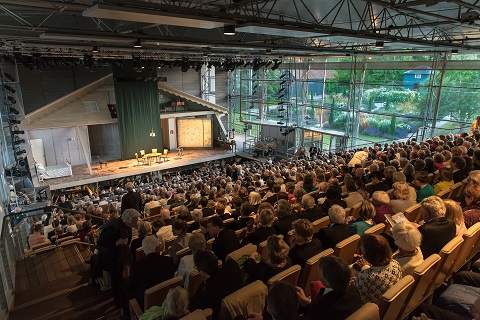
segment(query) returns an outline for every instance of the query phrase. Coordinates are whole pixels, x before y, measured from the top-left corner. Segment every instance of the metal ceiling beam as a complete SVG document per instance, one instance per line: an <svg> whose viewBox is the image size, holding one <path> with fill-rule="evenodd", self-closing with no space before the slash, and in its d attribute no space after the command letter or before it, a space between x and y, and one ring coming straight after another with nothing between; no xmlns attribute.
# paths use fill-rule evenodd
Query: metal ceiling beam
<svg viewBox="0 0 480 320"><path fill-rule="evenodd" d="M47 10L49 11L54 10L58 10L60 6L64 8L63 12L77 14L91 7L89 5L68 3L69 2L62 2L47 0L24 0L20 1L16 0L0 0L0 4L11 6L26 8L32 8L40 10Z"/></svg>

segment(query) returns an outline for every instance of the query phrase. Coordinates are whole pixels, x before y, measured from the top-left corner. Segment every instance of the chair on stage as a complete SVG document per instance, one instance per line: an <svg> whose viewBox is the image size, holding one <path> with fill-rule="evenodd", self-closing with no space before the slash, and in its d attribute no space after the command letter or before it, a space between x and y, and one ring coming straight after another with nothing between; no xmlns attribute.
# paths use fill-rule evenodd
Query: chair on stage
<svg viewBox="0 0 480 320"><path fill-rule="evenodd" d="M168 149L165 148L163 149L163 153L162 158L165 160L163 160L164 162L169 161L168 156Z"/></svg>
<svg viewBox="0 0 480 320"><path fill-rule="evenodd" d="M152 149L152 153L151 151L152 154L157 154L158 152L157 153L158 149Z"/></svg>
<svg viewBox="0 0 480 320"><path fill-rule="evenodd" d="M137 165L141 165L139 164L145 165L146 161L146 160L143 156L141 157L138 156L138 153L135 153L135 156L137 161Z"/></svg>
<svg viewBox="0 0 480 320"><path fill-rule="evenodd" d="M97 156L98 162L100 166L100 169L104 168L103 167L104 164L108 169L108 165L107 161L103 160L100 156Z"/></svg>

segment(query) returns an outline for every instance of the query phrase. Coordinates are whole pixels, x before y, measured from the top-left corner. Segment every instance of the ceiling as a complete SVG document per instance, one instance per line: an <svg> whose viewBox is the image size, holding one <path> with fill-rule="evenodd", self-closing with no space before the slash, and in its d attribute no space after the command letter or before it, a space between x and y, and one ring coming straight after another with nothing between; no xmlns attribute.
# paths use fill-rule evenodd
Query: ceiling
<svg viewBox="0 0 480 320"><path fill-rule="evenodd" d="M480 51L480 0L305 0L180 0L162 1L106 0L98 3L91 0L0 0L0 53L18 52L45 56L82 56L92 52L93 47L98 47L99 51L92 54L99 58L124 58L134 56L157 59L175 59L182 57L201 60L231 57L241 59L270 57L280 59L295 57L341 56L356 54L380 55L389 54L430 54L434 52L444 52L475 53ZM225 35L224 30L235 26L235 35ZM133 48L134 44L140 38L142 48Z"/></svg>

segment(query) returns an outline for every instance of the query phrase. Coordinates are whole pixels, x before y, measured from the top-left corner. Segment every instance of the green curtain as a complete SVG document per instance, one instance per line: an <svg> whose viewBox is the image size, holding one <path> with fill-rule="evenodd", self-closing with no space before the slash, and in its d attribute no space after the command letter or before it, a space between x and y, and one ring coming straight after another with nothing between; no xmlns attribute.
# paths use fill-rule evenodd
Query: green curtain
<svg viewBox="0 0 480 320"><path fill-rule="evenodd" d="M123 160L134 158L136 153L143 149L146 153L150 153L153 148L158 149L158 152L163 152L162 135L161 131L160 118L159 98L157 82L149 81L141 81L139 82L115 82L115 91L121 147L121 155ZM155 137L149 136L153 129Z"/></svg>

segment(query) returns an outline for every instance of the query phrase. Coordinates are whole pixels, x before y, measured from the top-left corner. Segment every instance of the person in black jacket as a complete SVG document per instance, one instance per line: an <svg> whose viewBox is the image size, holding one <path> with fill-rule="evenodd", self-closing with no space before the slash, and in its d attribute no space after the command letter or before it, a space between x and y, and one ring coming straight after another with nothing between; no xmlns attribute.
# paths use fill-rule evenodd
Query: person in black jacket
<svg viewBox="0 0 480 320"><path fill-rule="evenodd" d="M262 242L266 240L270 236L276 234L275 229L271 226L273 222L274 218L274 212L270 209L266 208L261 210L257 216L256 221L247 222L247 235L243 240L241 244L243 246L251 243L258 246Z"/></svg>
<svg viewBox="0 0 480 320"><path fill-rule="evenodd" d="M345 319L360 308L362 305L360 293L357 287L349 285L351 273L348 265L339 258L334 256L328 256L320 259L319 264L319 268L320 280L324 287L333 289L332 291L320 296L314 301L306 297L304 291L299 287L296 288L300 300L300 304L305 306L304 314L313 320L319 319L340 320Z"/></svg>
<svg viewBox="0 0 480 320"><path fill-rule="evenodd" d="M450 165L452 170L452 174L454 183L462 182L466 177L467 179L467 174L464 169L466 165L466 162L464 158L459 156L456 156L451 158Z"/></svg>
<svg viewBox="0 0 480 320"><path fill-rule="evenodd" d="M121 210L120 214L121 214L127 209L134 209L139 212L141 211L141 197L138 193L133 191L133 183L129 182L125 185L125 189L129 192L123 196L122 199Z"/></svg>
<svg viewBox="0 0 480 320"><path fill-rule="evenodd" d="M431 196L422 200L421 205L423 213L424 224L418 228L418 229L422 235L422 241L420 248L425 259L435 253L439 253L442 248L451 240L456 236L456 226L454 222L446 219L445 217L446 209L442 199L436 196Z"/></svg>
<svg viewBox="0 0 480 320"><path fill-rule="evenodd" d="M124 295L122 301L122 308L124 315L128 315L129 311L129 299L134 298L136 299L142 309L144 305L144 291L162 282L170 279L174 277L174 262L172 257L159 255L162 246L160 241L155 235L151 235L144 238L142 242L142 247L145 253L146 257L133 263L130 272L130 278L126 280L122 283L122 292Z"/></svg>
<svg viewBox="0 0 480 320"><path fill-rule="evenodd" d="M117 307L121 307L122 301L120 294L120 284L122 280L122 274L124 265L129 262L127 257L130 257L129 247L128 246L132 238L132 227L137 225L138 220L140 213L133 209L126 209L120 218L110 220L101 227L101 232L95 251L96 255L92 256L92 266L94 276L98 278L102 276L104 270L110 272L115 303Z"/></svg>
<svg viewBox="0 0 480 320"><path fill-rule="evenodd" d="M349 225L345 223L345 209L338 205L334 205L329 209L328 213L330 220L331 225L327 228L323 228L314 236L321 241L323 250L330 248L335 248L336 244L349 237L351 234Z"/></svg>
<svg viewBox="0 0 480 320"><path fill-rule="evenodd" d="M217 255L220 260L225 261L226 256L233 251L237 250L240 246L238 238L234 231L229 229L224 228L223 220L219 216L214 216L209 219L207 225L210 236L216 238L212 245L213 252Z"/></svg>
<svg viewBox="0 0 480 320"><path fill-rule="evenodd" d="M306 219L300 219L293 222L293 227L295 231L295 239L293 245L292 243L289 255L293 265L298 264L303 268L305 264L308 259L322 251L322 245L319 239L313 238L313 226L311 222Z"/></svg>
<svg viewBox="0 0 480 320"><path fill-rule="evenodd" d="M293 221L297 220L298 216L294 211L293 213L291 207L287 200L282 199L277 202L277 204L275 209L275 213L278 219L273 226L275 229L277 235L282 235L286 238L289 231L293 229L292 225Z"/></svg>
<svg viewBox="0 0 480 320"><path fill-rule="evenodd" d="M198 250L194 256L194 262L195 266L199 272L206 280L203 290L198 290L191 300L190 307L191 310L211 308L213 311L213 319L216 319L220 308L221 302L223 298L239 289L243 286L242 277L237 261L230 259L224 262L222 268L219 268L218 263L218 258L213 252L204 250Z"/></svg>

